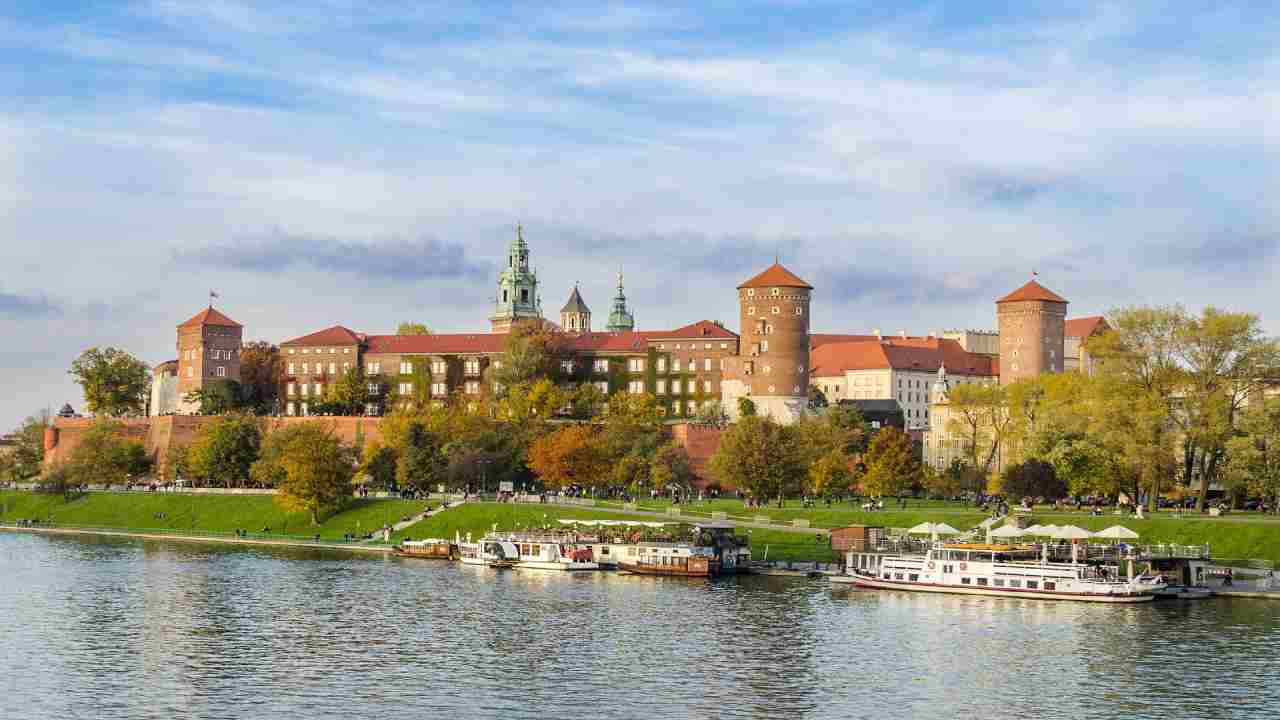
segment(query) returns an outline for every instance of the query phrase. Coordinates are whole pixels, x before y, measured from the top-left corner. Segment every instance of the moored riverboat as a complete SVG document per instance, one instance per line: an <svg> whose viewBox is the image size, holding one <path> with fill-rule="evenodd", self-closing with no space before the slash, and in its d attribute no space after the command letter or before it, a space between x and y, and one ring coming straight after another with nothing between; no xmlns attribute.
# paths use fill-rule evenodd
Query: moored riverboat
<svg viewBox="0 0 1280 720"><path fill-rule="evenodd" d="M706 577L749 572L751 556L748 541L733 535L733 525L716 523L693 525L692 542L642 542L612 548L618 569L636 574L693 577Z"/></svg>
<svg viewBox="0 0 1280 720"><path fill-rule="evenodd" d="M442 539L426 539L422 540L404 540L392 550L396 556L432 559L450 559L455 556L457 550L454 544Z"/></svg>
<svg viewBox="0 0 1280 720"><path fill-rule="evenodd" d="M466 541L458 543L458 557L463 564L481 566L493 568L514 568L519 561L519 551L514 544L501 538L488 536L477 542Z"/></svg>
<svg viewBox="0 0 1280 720"><path fill-rule="evenodd" d="M851 584L861 588L1043 599L1114 603L1133 603L1150 601L1163 586L1161 579L1141 577L1121 580L1118 567L1046 561L1034 546L936 543L921 555L849 552L845 575L832 577L832 582Z"/></svg>
<svg viewBox="0 0 1280 720"><path fill-rule="evenodd" d="M519 553L515 567L520 569L577 572L600 570L600 565L594 561L591 547L587 545L580 545L571 537L552 534L513 534L507 538Z"/></svg>

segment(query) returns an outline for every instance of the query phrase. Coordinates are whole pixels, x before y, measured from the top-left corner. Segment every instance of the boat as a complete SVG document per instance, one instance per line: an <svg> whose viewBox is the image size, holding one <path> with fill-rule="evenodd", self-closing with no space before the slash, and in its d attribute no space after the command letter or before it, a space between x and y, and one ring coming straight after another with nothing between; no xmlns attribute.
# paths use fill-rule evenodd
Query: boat
<svg viewBox="0 0 1280 720"><path fill-rule="evenodd" d="M619 570L637 574L690 577L710 577L749 571L751 557L748 542L733 535L734 526L728 524L709 523L693 526L693 542L640 542L613 548L616 553L613 557Z"/></svg>
<svg viewBox="0 0 1280 720"><path fill-rule="evenodd" d="M600 565L594 561L591 547L580 547L570 544L563 544L553 539L541 540L522 540L515 543L519 551L519 559L515 567L523 569L561 571L594 571L600 569Z"/></svg>
<svg viewBox="0 0 1280 720"><path fill-rule="evenodd" d="M456 554L456 547L447 540L439 539L426 539L422 540L405 540L392 549L396 556L434 559L451 559Z"/></svg>
<svg viewBox="0 0 1280 720"><path fill-rule="evenodd" d="M847 556L846 574L832 577L832 582L850 584L860 588L1111 603L1133 603L1151 601L1164 582L1159 578L1137 577L1126 580L1119 579L1119 568L1077 563L1049 562L1036 547L989 544L952 544L934 543L922 554L888 554L851 551Z"/></svg>
<svg viewBox="0 0 1280 720"><path fill-rule="evenodd" d="M458 543L458 553L460 560L463 564L497 568L510 568L515 567L519 560L519 552L515 545L509 541L500 538L487 536L476 542L467 541Z"/></svg>

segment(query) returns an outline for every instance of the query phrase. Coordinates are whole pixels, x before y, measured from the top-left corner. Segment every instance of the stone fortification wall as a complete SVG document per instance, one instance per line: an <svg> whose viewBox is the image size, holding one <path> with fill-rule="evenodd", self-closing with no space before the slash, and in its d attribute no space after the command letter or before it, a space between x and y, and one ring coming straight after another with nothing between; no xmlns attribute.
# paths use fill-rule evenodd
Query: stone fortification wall
<svg viewBox="0 0 1280 720"><path fill-rule="evenodd" d="M709 467L710 460L718 448L724 431L713 426L682 423L671 426L673 440L684 448L688 454L696 477L695 483L700 490L717 481ZM722 489L727 492L736 489L732 483L720 482Z"/></svg>

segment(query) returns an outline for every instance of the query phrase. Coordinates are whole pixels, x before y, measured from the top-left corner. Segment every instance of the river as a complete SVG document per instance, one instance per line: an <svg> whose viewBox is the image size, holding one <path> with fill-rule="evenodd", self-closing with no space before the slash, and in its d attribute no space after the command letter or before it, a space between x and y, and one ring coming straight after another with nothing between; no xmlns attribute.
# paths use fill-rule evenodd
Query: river
<svg viewBox="0 0 1280 720"><path fill-rule="evenodd" d="M4 657L0 716L43 718L695 718L718 717L841 718L1274 718L1280 711L1280 602L1236 599L1123 607L1006 599L833 590L823 581L751 577L710 582L597 574L568 576L316 551L0 533L0 657Z"/></svg>

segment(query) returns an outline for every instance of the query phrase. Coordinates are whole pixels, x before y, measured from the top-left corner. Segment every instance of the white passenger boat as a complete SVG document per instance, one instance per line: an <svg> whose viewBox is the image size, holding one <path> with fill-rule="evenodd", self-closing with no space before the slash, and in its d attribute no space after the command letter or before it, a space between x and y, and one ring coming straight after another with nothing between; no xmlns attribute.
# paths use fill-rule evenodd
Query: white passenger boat
<svg viewBox="0 0 1280 720"><path fill-rule="evenodd" d="M512 536L510 542L518 551L518 560L515 567L522 569L559 571L594 571L600 569L600 565L594 561L591 547L586 545L579 546L571 543L567 543L553 536L539 537L535 536L521 537Z"/></svg>
<svg viewBox="0 0 1280 720"><path fill-rule="evenodd" d="M831 581L866 588L1027 598L1115 603L1149 602L1163 585L1161 580L1141 577L1120 581L1118 568L1073 563L1049 562L1039 557L1036 548L1001 545L936 543L923 554L889 554L851 551L847 556L845 575L831 577Z"/></svg>
<svg viewBox="0 0 1280 720"><path fill-rule="evenodd" d="M519 561L519 552L517 547L511 542L495 537L486 537L477 542L465 541L457 543L459 559L463 564L499 568L514 568Z"/></svg>

